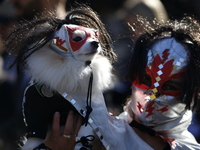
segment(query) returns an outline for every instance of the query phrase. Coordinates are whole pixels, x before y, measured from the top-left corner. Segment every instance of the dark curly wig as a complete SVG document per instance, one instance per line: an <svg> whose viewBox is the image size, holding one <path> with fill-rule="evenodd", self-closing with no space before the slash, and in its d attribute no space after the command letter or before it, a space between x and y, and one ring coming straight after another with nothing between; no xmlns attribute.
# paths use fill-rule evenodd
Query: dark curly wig
<svg viewBox="0 0 200 150"><path fill-rule="evenodd" d="M138 18L137 26L133 25L129 25L133 34L132 36L134 40L136 39L134 50L130 65L129 71L127 77L128 80L132 82L138 77L140 82L141 82L143 74L147 61L147 57L148 49L152 44L156 40L167 37L173 37L182 44L186 46L189 50L190 56L190 61L188 65L188 68L185 75L181 94L181 98L182 102L186 104L186 109L194 109L197 103L200 99L198 95L200 87L200 24L197 20L192 17L187 17L187 16L179 20L169 20L166 22L161 23L157 23L155 20L151 23L147 22L145 18L139 17ZM140 31L136 30L140 28Z"/></svg>
<svg viewBox="0 0 200 150"><path fill-rule="evenodd" d="M84 26L89 28L93 28L99 30L100 38L100 43L103 49L102 55L103 55L109 58L112 62L116 60L116 56L112 48L111 39L108 33L100 19L97 13L95 12L89 7L85 5L77 5L77 7L68 12L68 13L64 20L59 19L55 17L52 13L51 17L49 17L41 18L37 17L30 22L23 22L21 26L18 28L12 33L11 33L6 42L6 49L9 53L13 53L17 55L16 59L13 65L16 64L17 66L17 70L19 73L25 69L26 67L26 60L27 58L50 40L52 39L54 32L60 28L63 24L74 24Z"/></svg>

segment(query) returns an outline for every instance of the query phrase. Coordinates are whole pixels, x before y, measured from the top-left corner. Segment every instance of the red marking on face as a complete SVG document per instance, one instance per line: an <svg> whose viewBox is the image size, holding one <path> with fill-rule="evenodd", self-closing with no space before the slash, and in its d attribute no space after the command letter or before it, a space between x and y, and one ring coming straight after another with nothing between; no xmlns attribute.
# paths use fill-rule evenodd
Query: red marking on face
<svg viewBox="0 0 200 150"><path fill-rule="evenodd" d="M54 37L55 40L56 38L56 44L61 45L63 45L66 41L61 39L60 37Z"/></svg>
<svg viewBox="0 0 200 150"><path fill-rule="evenodd" d="M160 58L159 54L156 55L153 62L152 61L151 67L146 66L146 73L150 76L151 80L151 86L148 86L142 83L142 84L139 83L139 79L136 79L133 83L136 87L144 90L148 90L152 89L157 88L157 89L159 93L169 95L177 97L181 95L180 94L181 90L168 91L164 90L161 89L163 84L167 81L171 80L172 79L176 79L182 77L185 72L186 71L182 71L180 72L175 74L171 74L173 70L173 65L174 59L168 60L167 62L163 62L167 60L169 53L168 54L169 49L165 49L162 54L163 54L162 57L163 59ZM154 82L155 83L158 82L159 84L159 86L157 87L154 86ZM160 76L158 77L160 77L161 80L160 81L156 81L156 77ZM163 74L159 75L157 73L160 69L162 72L162 73ZM161 63L163 66L163 68L161 69L158 67Z"/></svg>
<svg viewBox="0 0 200 150"><path fill-rule="evenodd" d="M141 110L143 109L142 105L138 102L137 101L137 106L141 114L143 112Z"/></svg>
<svg viewBox="0 0 200 150"><path fill-rule="evenodd" d="M84 44L87 40L91 38L91 39L95 38L98 39L98 35L99 36L97 31L93 30L80 26L66 26L67 30L68 30L69 38L69 42L71 46L71 47L74 52L80 49ZM77 30L81 30L85 32L86 36L85 38L78 42L73 41L72 39L73 33Z"/></svg>
<svg viewBox="0 0 200 150"><path fill-rule="evenodd" d="M154 114L153 112L154 108L153 106L155 102L156 101L150 101L146 108L145 112L149 112L148 113L145 117L146 118Z"/></svg>
<svg viewBox="0 0 200 150"><path fill-rule="evenodd" d="M170 53L169 54L169 49L165 49L162 54L164 54L162 56L163 58L162 63L164 63L167 59Z"/></svg>
<svg viewBox="0 0 200 150"><path fill-rule="evenodd" d="M169 109L168 110L168 105L166 105L166 106L162 108L157 110L157 111L161 111L162 113L168 111Z"/></svg>

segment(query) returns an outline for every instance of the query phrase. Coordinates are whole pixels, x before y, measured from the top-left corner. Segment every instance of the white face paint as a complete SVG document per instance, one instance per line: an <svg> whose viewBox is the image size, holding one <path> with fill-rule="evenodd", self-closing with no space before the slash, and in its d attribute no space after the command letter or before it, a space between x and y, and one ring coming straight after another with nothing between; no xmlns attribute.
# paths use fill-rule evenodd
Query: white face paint
<svg viewBox="0 0 200 150"><path fill-rule="evenodd" d="M171 121L181 116L185 113L185 105L180 102L180 95L183 77L186 69L187 63L188 65L189 55L187 49L173 38L164 38L166 39L161 39L157 41L150 48L148 54L148 59L146 68L141 85L137 80L133 82L132 93L132 97L131 106L132 110L140 121L144 124L148 126L152 126L153 127L163 123Z"/></svg>
<svg viewBox="0 0 200 150"><path fill-rule="evenodd" d="M92 55L92 56L100 52L101 48L100 50L99 39L99 34L97 30L90 28L88 28L81 26L71 24L67 25L65 24L57 31L56 31L51 44L50 43L52 50L53 50L59 54L64 56L67 55L72 55L75 57L77 57L81 55L88 55L86 56ZM92 45L91 43L93 42L94 44ZM96 41L96 45L95 47L95 43Z"/></svg>

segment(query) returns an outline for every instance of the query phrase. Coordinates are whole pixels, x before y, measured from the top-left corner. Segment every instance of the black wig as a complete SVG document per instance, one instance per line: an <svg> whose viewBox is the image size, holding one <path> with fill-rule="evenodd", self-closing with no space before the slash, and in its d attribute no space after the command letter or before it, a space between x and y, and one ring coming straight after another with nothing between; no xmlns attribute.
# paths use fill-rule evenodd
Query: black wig
<svg viewBox="0 0 200 150"><path fill-rule="evenodd" d="M103 55L109 58L111 62L115 61L116 60L116 56L114 52L113 51L111 44L111 39L108 33L100 19L97 13L95 12L89 7L85 5L79 5L79 7L75 8L70 11L69 11L64 20L63 20L56 18L52 13L51 17L44 17L46 18L37 17L30 22L23 22L20 27L15 30L15 31L11 33L6 42L6 50L10 53L16 54L17 56L15 61L12 65L16 64L17 66L17 70L19 73L25 69L26 69L26 59L50 40L51 40L55 31L59 29L63 24L73 24L80 25L85 27L92 28L99 30L100 37L99 35L99 37L100 43L103 49L102 55Z"/></svg>
<svg viewBox="0 0 200 150"><path fill-rule="evenodd" d="M127 79L132 82L137 78L139 78L139 82L141 82L143 77L143 73L147 62L147 57L148 49L152 44L155 41L162 38L170 37L174 37L178 41L189 49L190 56L190 60L188 66L185 76L181 94L181 98L182 102L186 104L186 109L194 109L196 105L199 100L199 96L198 95L200 87L200 23L195 19L191 17L185 17L180 20L170 20L166 22L161 23L157 23L155 20L151 23L147 22L145 18L139 17L138 18L137 26L131 25L131 31L133 31L133 39L136 39L135 45L133 53L133 56L131 60L129 71L127 75ZM141 31L136 31L138 27ZM139 28L138 25L142 25Z"/></svg>

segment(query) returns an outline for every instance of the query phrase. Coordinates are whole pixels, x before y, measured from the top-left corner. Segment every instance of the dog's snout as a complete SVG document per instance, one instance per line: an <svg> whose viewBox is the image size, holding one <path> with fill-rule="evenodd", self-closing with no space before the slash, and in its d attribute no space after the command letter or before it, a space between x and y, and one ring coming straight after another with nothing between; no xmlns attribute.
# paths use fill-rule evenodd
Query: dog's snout
<svg viewBox="0 0 200 150"><path fill-rule="evenodd" d="M99 46L99 42L95 41L92 41L94 42L90 42L92 43L90 44L96 48L100 47Z"/></svg>

